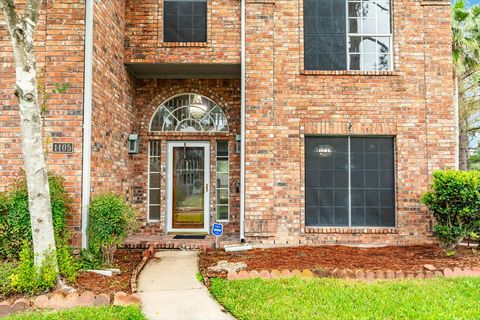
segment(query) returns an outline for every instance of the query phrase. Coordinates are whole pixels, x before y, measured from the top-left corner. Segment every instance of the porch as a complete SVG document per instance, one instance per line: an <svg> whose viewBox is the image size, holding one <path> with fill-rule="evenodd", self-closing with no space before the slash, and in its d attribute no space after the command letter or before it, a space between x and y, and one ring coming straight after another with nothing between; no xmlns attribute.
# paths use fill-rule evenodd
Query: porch
<svg viewBox="0 0 480 320"><path fill-rule="evenodd" d="M211 235L206 235L204 239L175 239L176 235L170 234L136 234L128 237L121 248L130 249L149 249L152 245L155 250L164 249L196 250L205 251L215 248L215 237ZM219 239L219 247L223 247L226 245L234 244L238 243L238 240L234 241L230 240L223 240Z"/></svg>

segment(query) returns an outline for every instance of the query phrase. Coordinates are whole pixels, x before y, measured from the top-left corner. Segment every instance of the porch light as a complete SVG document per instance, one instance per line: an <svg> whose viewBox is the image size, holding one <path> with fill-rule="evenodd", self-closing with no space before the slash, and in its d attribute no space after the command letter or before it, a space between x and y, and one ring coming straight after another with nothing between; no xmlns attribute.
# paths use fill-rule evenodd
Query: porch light
<svg viewBox="0 0 480 320"><path fill-rule="evenodd" d="M197 120L202 119L205 115L207 111L208 107L207 105L203 103L202 98L200 95L195 95L194 94L192 103L190 105L189 109L190 115L193 119Z"/></svg>
<svg viewBox="0 0 480 320"><path fill-rule="evenodd" d="M318 147L314 149L314 152L318 154L320 157L325 158L329 157L334 153L334 149L332 146L328 145L319 145Z"/></svg>
<svg viewBox="0 0 480 320"><path fill-rule="evenodd" d="M130 134L128 138L128 153L131 154L138 154L139 152L139 138L138 134Z"/></svg>

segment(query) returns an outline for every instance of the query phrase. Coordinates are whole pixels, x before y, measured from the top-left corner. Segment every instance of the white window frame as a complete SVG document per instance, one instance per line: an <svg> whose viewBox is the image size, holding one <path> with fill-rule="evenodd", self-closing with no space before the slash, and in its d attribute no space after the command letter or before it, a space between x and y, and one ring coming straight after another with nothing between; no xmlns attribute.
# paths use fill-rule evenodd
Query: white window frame
<svg viewBox="0 0 480 320"><path fill-rule="evenodd" d="M228 186L226 187L219 188L218 183L218 179L215 181L217 182L215 190L216 192L215 196L216 202L216 221L221 222L230 222L230 158L229 149L230 145L228 140L218 140L216 147L216 164L217 164L219 159L223 160L227 160L227 172L221 172L221 174L227 174L228 178ZM226 205L218 203L218 190L227 190L227 198L228 204ZM223 142L227 143L227 156L218 157L218 142ZM227 207L227 211L228 219L219 219L219 213L218 209L220 207ZM218 164L216 166L216 177L218 178Z"/></svg>
<svg viewBox="0 0 480 320"><path fill-rule="evenodd" d="M158 204L151 205L153 206L157 206L161 209L161 183L159 188L151 188L150 185L150 179L151 173L159 173L161 178L162 171L156 172L151 172L151 158L159 158L159 159L161 163L161 141L159 140L150 140L148 144L148 168L147 189L147 222L159 222L161 219L161 210L160 211L160 215L159 219L151 219L150 216L150 191L153 190L158 190L160 193L160 203L157 205ZM151 144L154 143L158 143L159 150L159 155L157 156L151 156Z"/></svg>
<svg viewBox="0 0 480 320"><path fill-rule="evenodd" d="M349 7L349 3L362 3L367 1L361 0L345 0L346 12L346 48L347 66L347 70L352 71L391 71L394 69L393 42L393 31L392 33L393 25L393 1L391 0L388 1L390 5L389 11L390 17L390 33L386 34L381 34L363 33L363 25L362 28L362 33L350 33L350 24ZM357 53L360 57L360 70L352 70L350 67L350 56L349 45L351 37L389 37L389 52L388 54L390 62L389 70L367 70L363 68L363 56L362 52ZM378 52L377 55L378 58Z"/></svg>
<svg viewBox="0 0 480 320"><path fill-rule="evenodd" d="M210 213L210 188L209 190L210 182L210 142L200 141L173 141L167 143L167 213L166 217L167 231L168 233L175 232L209 233ZM204 225L203 229L174 229L173 224L173 148L175 147L204 147L205 166L204 173Z"/></svg>

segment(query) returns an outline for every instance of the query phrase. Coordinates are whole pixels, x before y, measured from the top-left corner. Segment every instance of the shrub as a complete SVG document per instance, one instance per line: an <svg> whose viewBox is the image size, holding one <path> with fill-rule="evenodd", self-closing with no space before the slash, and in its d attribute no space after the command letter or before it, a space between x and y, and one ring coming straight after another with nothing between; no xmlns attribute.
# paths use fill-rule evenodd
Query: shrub
<svg viewBox="0 0 480 320"><path fill-rule="evenodd" d="M25 178L20 178L9 191L0 195L0 259L4 259L13 260L18 258L20 249L24 240L32 242L28 195ZM67 208L69 200L67 193L63 185L63 178L50 174L49 181L52 211L52 216L56 240L65 236Z"/></svg>
<svg viewBox="0 0 480 320"><path fill-rule="evenodd" d="M78 271L81 267L81 263L72 255L73 249L67 242L65 237L57 240L56 244L57 248L56 250L59 272L63 278L65 278L68 282L73 283L75 282L78 274Z"/></svg>
<svg viewBox="0 0 480 320"><path fill-rule="evenodd" d="M136 214L132 207L121 197L113 194L105 194L94 198L90 204L89 213L88 235L89 237L89 248L88 252L84 252L84 258L88 264L95 266L100 264L111 265L113 260L113 256L116 250L118 244L121 244L132 230L136 228L137 224Z"/></svg>
<svg viewBox="0 0 480 320"><path fill-rule="evenodd" d="M27 248L31 253L33 246L32 242L28 195L25 178L20 178L12 187L9 191L0 195L0 260L23 260L20 264L21 267L16 275L19 282L15 290L28 293L37 290L35 286L29 289L22 283L22 279L27 279L30 275L30 268L25 266L31 261L33 265L33 252L32 259L27 260ZM74 282L80 265L74 258L72 254L73 250L68 244L68 240L70 236L66 226L66 218L68 210L69 198L63 184L63 178L49 174L49 182L54 230L57 249L56 253L60 274L70 282ZM46 286L39 285L39 289ZM24 251L21 255L21 250Z"/></svg>
<svg viewBox="0 0 480 320"><path fill-rule="evenodd" d="M479 227L480 217L480 172L476 171L436 171L433 175L433 182L431 187L431 191L427 192L422 198L422 202L427 205L432 212L437 223L434 228L435 235L439 238L441 246L447 251L451 251L467 236Z"/></svg>
<svg viewBox="0 0 480 320"><path fill-rule="evenodd" d="M58 274L54 265L53 251L47 258L38 271L34 264L34 255L31 246L28 242L25 241L20 252L20 260L18 268L15 269L9 277L12 290L18 293L28 294L31 295L45 292L51 289L55 286L58 276Z"/></svg>
<svg viewBox="0 0 480 320"><path fill-rule="evenodd" d="M9 277L14 271L16 267L15 263L11 263L3 262L4 263L0 263L0 300L2 300L12 293L12 289L11 282Z"/></svg>

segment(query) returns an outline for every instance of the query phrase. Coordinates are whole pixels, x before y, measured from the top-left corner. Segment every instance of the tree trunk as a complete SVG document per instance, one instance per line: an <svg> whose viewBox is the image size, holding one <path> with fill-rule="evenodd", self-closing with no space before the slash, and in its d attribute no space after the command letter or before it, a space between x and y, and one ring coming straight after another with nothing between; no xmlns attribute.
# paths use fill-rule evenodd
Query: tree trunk
<svg viewBox="0 0 480 320"><path fill-rule="evenodd" d="M34 42L33 38L38 18L38 13L41 1L27 1L24 16L20 19L17 15L13 0L0 0L0 4L10 33L13 46L16 70L15 94L19 102L20 122L22 137L22 144L29 202L29 207L36 267L40 267L46 258L56 259L55 250L55 242L46 163L43 145L41 115L38 100L38 93L36 77L36 61L34 51Z"/></svg>
<svg viewBox="0 0 480 320"><path fill-rule="evenodd" d="M469 150L469 137L467 129L467 125L464 120L460 122L459 139L459 169L464 171L468 170Z"/></svg>

